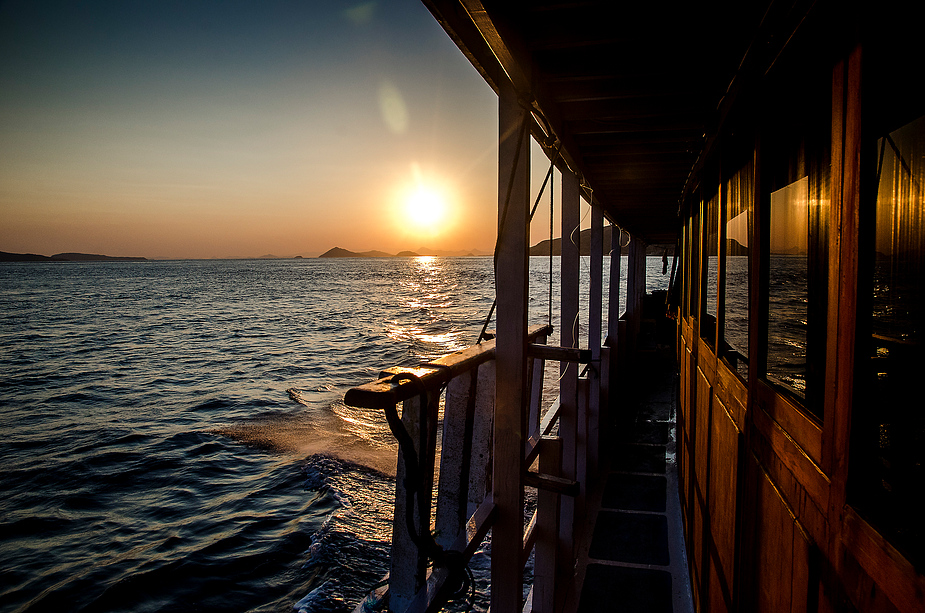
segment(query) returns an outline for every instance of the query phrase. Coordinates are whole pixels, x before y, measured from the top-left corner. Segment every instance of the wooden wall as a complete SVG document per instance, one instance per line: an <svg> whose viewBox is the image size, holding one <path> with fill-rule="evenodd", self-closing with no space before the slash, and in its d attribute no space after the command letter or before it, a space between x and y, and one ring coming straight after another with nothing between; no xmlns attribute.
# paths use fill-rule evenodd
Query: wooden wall
<svg viewBox="0 0 925 613"><path fill-rule="evenodd" d="M714 352L722 338L700 338L700 253L704 251L696 206L685 232L684 298L690 302L682 308L678 352L679 366L678 459L681 503L695 605L699 611L785 612L874 611L925 612L925 578L846 503L856 320L859 185L860 180L862 49L857 45L838 60L832 71L832 201L824 420L811 417L795 402L762 380L754 367L746 380ZM759 365L761 308L756 281L760 280L761 249L753 249L749 363ZM756 174L760 176L760 142L755 153ZM761 233L760 214L754 230Z"/></svg>

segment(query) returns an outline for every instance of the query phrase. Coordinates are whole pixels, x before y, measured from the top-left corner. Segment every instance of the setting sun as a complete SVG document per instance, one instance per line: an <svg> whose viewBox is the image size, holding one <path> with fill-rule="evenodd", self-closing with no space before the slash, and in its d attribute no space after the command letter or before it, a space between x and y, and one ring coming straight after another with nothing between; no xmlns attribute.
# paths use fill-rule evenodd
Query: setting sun
<svg viewBox="0 0 925 613"><path fill-rule="evenodd" d="M441 223L446 214L447 203L445 198L439 191L421 185L417 190L410 195L406 204L405 212L409 221L420 229L433 230Z"/></svg>

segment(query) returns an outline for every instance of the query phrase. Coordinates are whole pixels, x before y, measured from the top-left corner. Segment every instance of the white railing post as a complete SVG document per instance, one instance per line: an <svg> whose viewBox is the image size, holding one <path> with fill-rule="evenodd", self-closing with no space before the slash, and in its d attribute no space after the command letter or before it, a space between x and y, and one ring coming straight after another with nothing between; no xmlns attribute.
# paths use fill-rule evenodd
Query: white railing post
<svg viewBox="0 0 925 613"><path fill-rule="evenodd" d="M473 426L469 474L467 510L467 517L472 515L483 501L489 489L491 468L492 438L495 398L495 362L491 361L479 366L474 407Z"/></svg>
<svg viewBox="0 0 925 613"><path fill-rule="evenodd" d="M390 606L397 611L404 610L424 584L426 579L427 559L412 540L407 528L406 518L407 514L413 514L413 521L416 528L422 524L418 520L420 512L425 514L428 530L430 523L430 508L419 509L416 498L410 510L406 503L406 481L409 477L403 455L399 453L396 474L396 493L393 526L390 577ZM428 420L427 444L430 448L429 452L421 453L420 444L420 395L403 402L402 422L414 445L415 452L420 459L419 464L421 474L417 475L417 486L424 488L430 493L433 483L433 461L425 459L428 454L432 457L436 430L435 420ZM434 394L427 394L428 402L438 402Z"/></svg>
<svg viewBox="0 0 925 613"><path fill-rule="evenodd" d="M467 518L467 510L471 444L471 437L474 421L475 390L474 385L477 380L477 368L463 373L452 379L447 386L444 405L443 433L435 524L437 543L445 548L449 548L458 535Z"/></svg>

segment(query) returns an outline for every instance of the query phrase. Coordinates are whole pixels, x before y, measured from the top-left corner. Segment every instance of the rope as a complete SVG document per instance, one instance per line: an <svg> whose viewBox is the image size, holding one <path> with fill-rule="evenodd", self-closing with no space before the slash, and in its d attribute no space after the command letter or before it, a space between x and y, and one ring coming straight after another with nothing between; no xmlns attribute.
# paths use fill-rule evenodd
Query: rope
<svg viewBox="0 0 925 613"><path fill-rule="evenodd" d="M449 600L455 600L468 593L470 610L474 601L475 592L473 575L462 552L445 549L437 543L429 528L429 514L425 516L424 510L430 506L430 492L422 487L421 467L418 455L415 451L413 440L399 417L396 404L384 409L390 429L398 442L405 466L406 528L412 541L433 565L448 570L446 584L450 590ZM419 434L419 453L424 454L427 449L428 419L436 422L438 403L430 403L426 389L421 378L410 372L394 374L390 381L397 385L404 381L412 382L420 393ZM419 526L414 525L414 505L417 498ZM449 369L446 365L426 363L427 367ZM438 398L447 383L438 390Z"/></svg>

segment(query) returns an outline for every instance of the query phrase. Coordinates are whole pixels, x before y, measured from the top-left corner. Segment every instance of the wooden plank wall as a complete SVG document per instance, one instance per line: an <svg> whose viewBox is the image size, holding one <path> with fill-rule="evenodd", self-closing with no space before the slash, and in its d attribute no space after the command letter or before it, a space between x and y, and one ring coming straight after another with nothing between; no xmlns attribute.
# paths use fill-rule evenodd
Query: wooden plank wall
<svg viewBox="0 0 925 613"><path fill-rule="evenodd" d="M719 338L701 338L700 252L705 251L697 228L703 211L696 210L685 234L685 297L689 302L680 321L679 356L678 464L681 503L695 605L698 611L752 613L862 611L918 613L925 611L925 578L848 504L847 493L856 309L860 146L860 50L849 51L833 69L832 194L830 294L825 418L821 424L757 376L754 368L746 382L714 351ZM761 366L761 304L758 290L750 298L749 364ZM760 286L761 249L753 250L751 286ZM762 231L760 183L756 190L755 232ZM755 151L755 168L760 168L760 142Z"/></svg>

